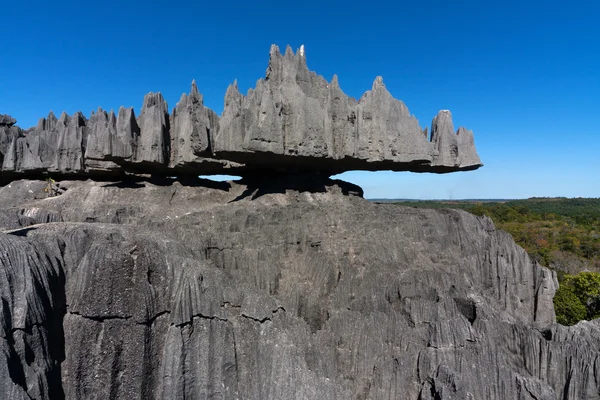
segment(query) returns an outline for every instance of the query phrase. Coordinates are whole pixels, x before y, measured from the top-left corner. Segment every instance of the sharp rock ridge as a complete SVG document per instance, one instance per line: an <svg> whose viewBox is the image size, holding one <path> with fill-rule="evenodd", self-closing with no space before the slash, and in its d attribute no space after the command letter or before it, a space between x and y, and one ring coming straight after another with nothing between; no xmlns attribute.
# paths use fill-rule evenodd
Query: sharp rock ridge
<svg viewBox="0 0 600 400"><path fill-rule="evenodd" d="M70 116L63 112L58 119L51 111L47 118L41 118L36 127L25 130L18 127L15 119L7 115L0 115L0 164L4 182L23 177L38 177L47 173L62 177L99 177L138 173L169 176L176 175L206 175L224 173L244 175L267 171L282 173L314 173L330 175L350 170L385 170L442 173L470 170L483 166L476 151L472 132L462 127L455 133L450 112L442 109L433 120L429 137L403 102L392 97L380 76L376 78L371 89L357 101L344 94L336 74L330 83L307 68L304 45L295 52L288 45L284 54L273 44L265 76L245 95L240 94L236 81L226 90L224 111L221 117L205 106L196 82L192 82L190 94L183 94L171 113L161 93L147 93L140 114L137 118L132 108L120 108L117 114L99 109L88 119L80 112Z"/></svg>

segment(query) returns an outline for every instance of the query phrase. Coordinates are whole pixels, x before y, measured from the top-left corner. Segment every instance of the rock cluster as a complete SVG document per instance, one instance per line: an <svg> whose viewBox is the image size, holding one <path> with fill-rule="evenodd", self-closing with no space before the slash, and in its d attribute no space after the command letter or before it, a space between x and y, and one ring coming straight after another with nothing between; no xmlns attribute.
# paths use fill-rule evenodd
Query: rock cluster
<svg viewBox="0 0 600 400"><path fill-rule="evenodd" d="M0 114L0 127L10 127L16 124L16 120L10 116L8 115Z"/></svg>
<svg viewBox="0 0 600 400"><path fill-rule="evenodd" d="M117 114L99 109L88 118L79 112L71 116L64 113L57 119L52 112L32 129L22 130L10 116L0 114L0 163L3 182L24 177L35 178L48 174L57 177L112 177L126 173L142 173L166 176L193 176L223 173L246 175L267 171L283 173L318 173L326 176L350 170L387 170L443 173L476 169L482 165L475 149L472 132L460 127L455 134L450 113L443 110L433 119L430 138L402 102L391 97L379 76L358 102L343 93L335 76L331 83L307 69L304 51L293 53L289 46L283 56L276 46L272 46L267 74L246 96L240 94L235 83L227 89L222 118L206 107L194 81L189 95L183 95L170 115L166 101L159 92L145 95L141 113L137 118L132 108L120 108Z"/></svg>
<svg viewBox="0 0 600 400"><path fill-rule="evenodd" d="M600 324L597 320L566 328L555 323L552 299L557 285L554 273L532 261L507 233L497 230L489 219L454 210L425 210L365 201L356 187L324 178L268 182L146 181L107 182L81 181L57 182L63 194L47 198L43 181L19 180L0 189L0 391L6 399L327 399L545 399L598 399L600 386Z"/></svg>
<svg viewBox="0 0 600 400"><path fill-rule="evenodd" d="M472 132L461 127L455 134L449 110L440 111L433 121L431 138L420 128L417 120L402 102L393 98L386 88L381 77L377 77L372 88L357 101L343 93L335 75L330 83L308 70L304 51L293 53L290 47L281 55L277 46L272 46L266 78L259 80L255 88L245 96L240 94L235 84L228 88L225 98L225 106L213 149L218 156L255 166L285 170L343 172L349 170L379 170L445 172L476 169L482 165L475 149Z"/></svg>

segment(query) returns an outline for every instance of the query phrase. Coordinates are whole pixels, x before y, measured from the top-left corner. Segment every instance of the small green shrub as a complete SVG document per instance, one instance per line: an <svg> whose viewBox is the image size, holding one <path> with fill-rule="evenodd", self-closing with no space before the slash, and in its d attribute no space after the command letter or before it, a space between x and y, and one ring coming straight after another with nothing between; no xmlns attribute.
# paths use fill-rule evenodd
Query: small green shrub
<svg viewBox="0 0 600 400"><path fill-rule="evenodd" d="M557 320L558 323L565 325L573 325L582 320L591 320L600 317L600 273L590 272L582 272L576 275L564 274L560 280L560 286L554 298L554 303Z"/></svg>

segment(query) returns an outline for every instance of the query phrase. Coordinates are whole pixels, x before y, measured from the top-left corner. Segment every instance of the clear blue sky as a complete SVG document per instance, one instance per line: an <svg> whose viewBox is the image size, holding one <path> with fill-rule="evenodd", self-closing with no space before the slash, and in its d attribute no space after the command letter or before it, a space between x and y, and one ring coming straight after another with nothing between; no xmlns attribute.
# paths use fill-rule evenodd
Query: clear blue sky
<svg viewBox="0 0 600 400"><path fill-rule="evenodd" d="M0 112L14 116L22 128L32 126L51 109L56 113L82 111L87 115L99 106L107 109L133 105L139 111L144 93L160 90L172 108L194 77L208 107L221 114L225 89L236 77L243 93L265 74L270 44L291 45L295 50L304 43L309 67L329 80L337 72L343 91L356 98L370 88L375 77L381 74L390 93L404 101L423 127L428 126L439 109L451 109L456 127L463 125L474 131L477 148L485 166L478 171L443 175L381 172L349 172L341 177L364 187L367 197L410 198L521 198L535 196L600 197L600 59L600 1L420 1L402 2L304 1L300 2L204 1L143 2L133 1L16 1L3 2L0 77Z"/></svg>

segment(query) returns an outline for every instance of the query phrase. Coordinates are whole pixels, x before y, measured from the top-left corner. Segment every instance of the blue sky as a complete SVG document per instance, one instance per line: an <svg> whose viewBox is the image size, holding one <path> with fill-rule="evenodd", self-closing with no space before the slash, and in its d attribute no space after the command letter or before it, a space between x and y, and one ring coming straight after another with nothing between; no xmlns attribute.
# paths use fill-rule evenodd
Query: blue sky
<svg viewBox="0 0 600 400"><path fill-rule="evenodd" d="M172 108L195 78L207 106L221 114L225 89L236 77L243 93L265 74L270 44L290 45L295 49L304 43L309 67L329 80L336 73L343 91L358 99L379 74L390 92L405 102L424 128L440 109L451 109L456 127L462 125L474 131L477 148L485 166L478 171L443 175L382 172L349 172L340 177L363 186L366 197L445 199L474 198L522 198L534 196L600 197L600 125L597 121L600 105L600 2L592 1L453 1L370 2L336 1L270 2L234 1L226 2L174 1L170 2L4 1L0 72L0 112L14 116L22 128L32 126L51 109L56 113L82 111L87 115L99 106L107 109L133 105L139 111L144 93L160 90Z"/></svg>

